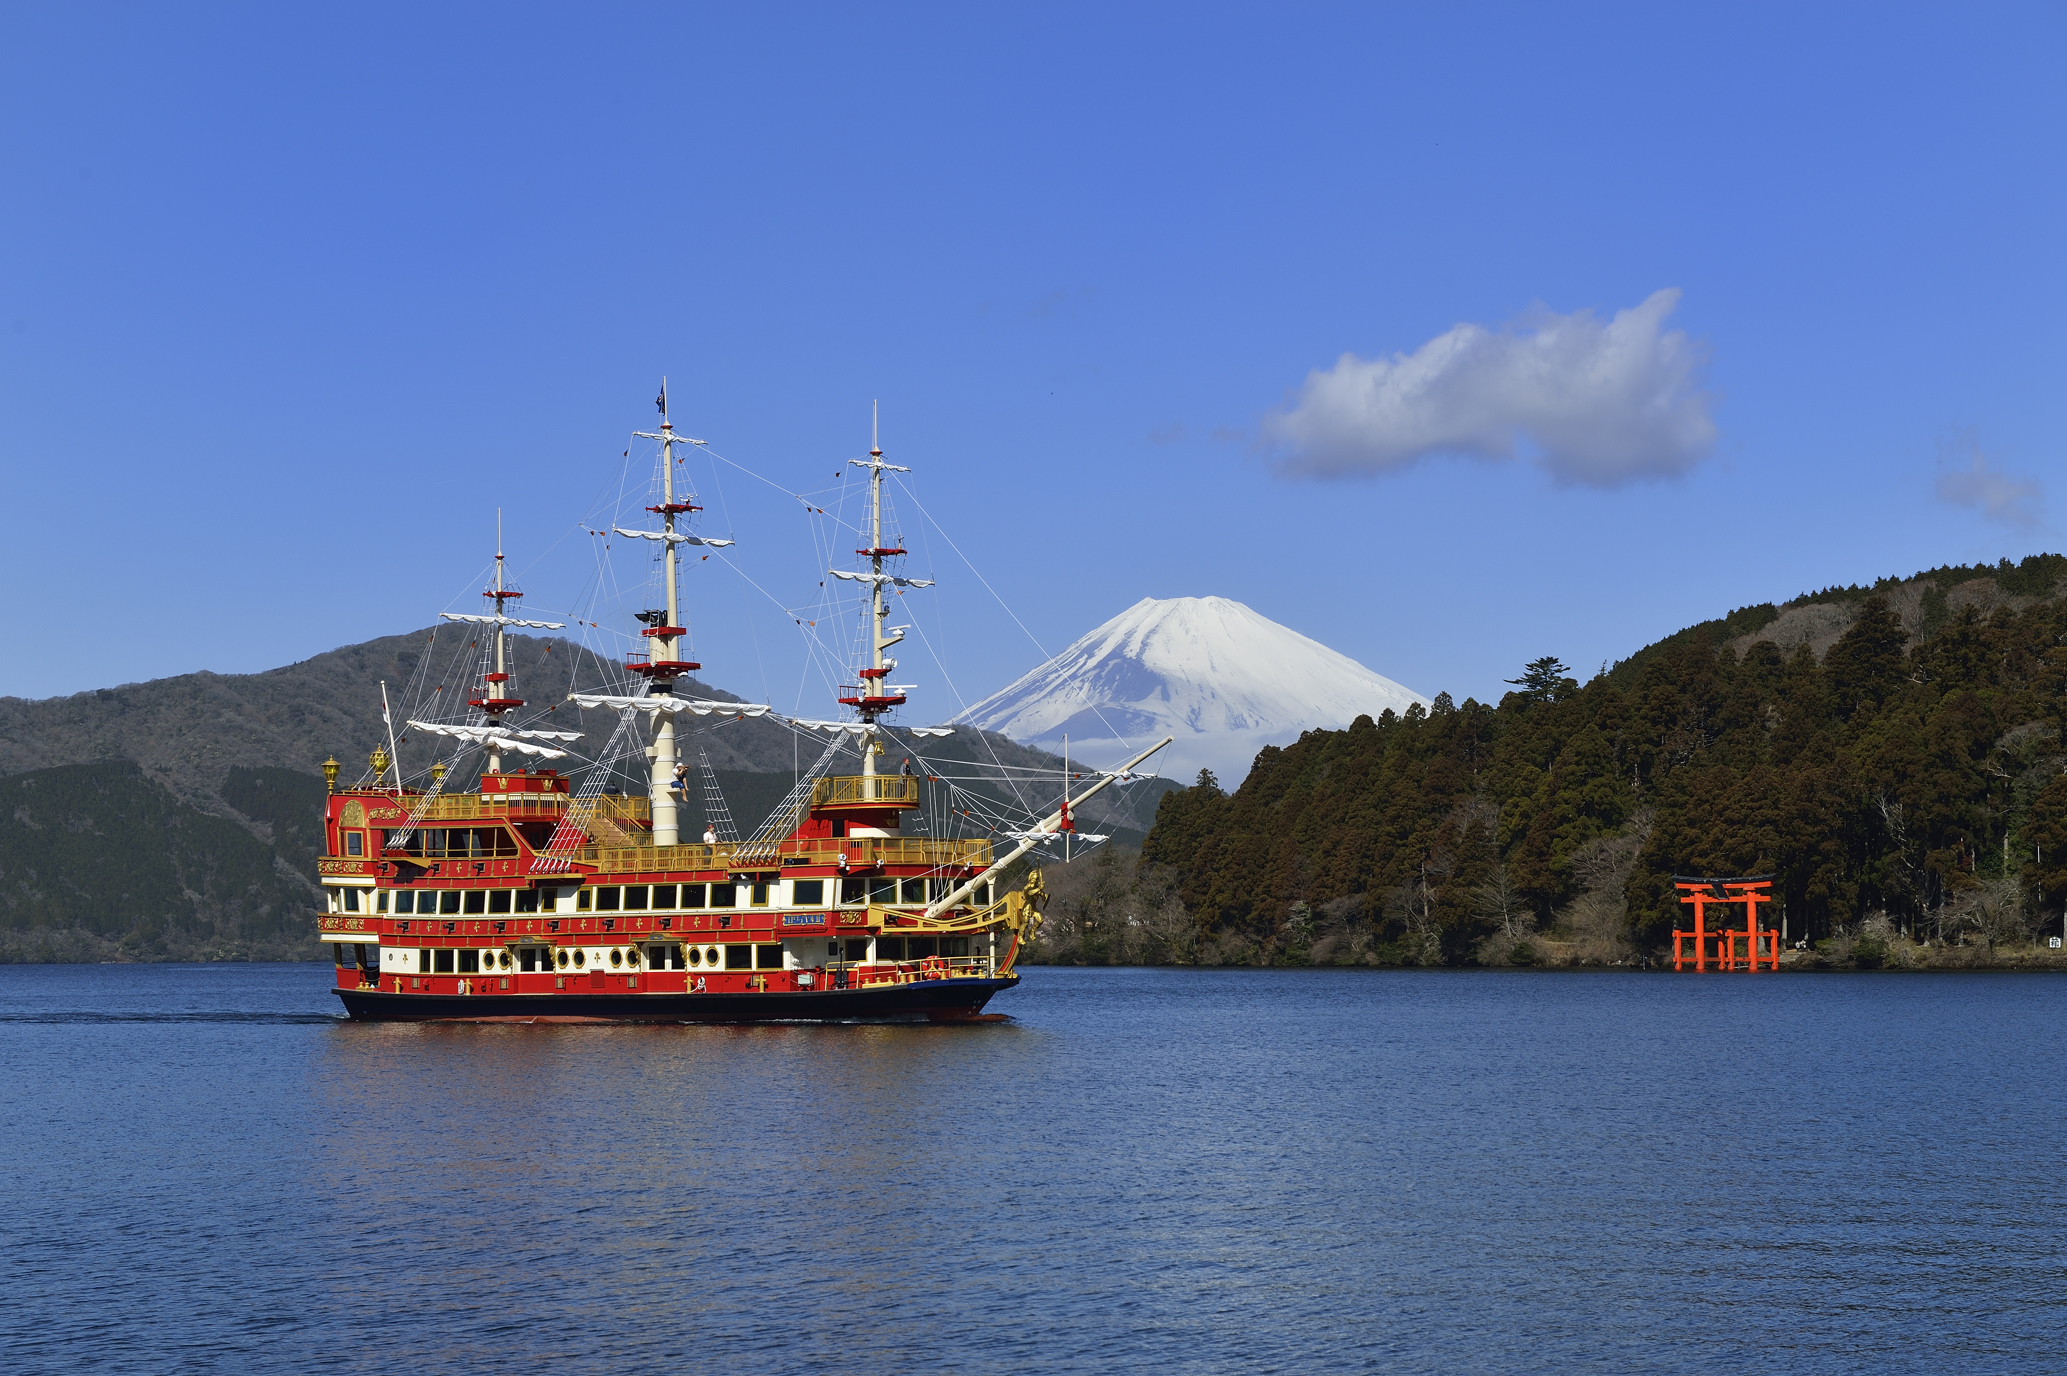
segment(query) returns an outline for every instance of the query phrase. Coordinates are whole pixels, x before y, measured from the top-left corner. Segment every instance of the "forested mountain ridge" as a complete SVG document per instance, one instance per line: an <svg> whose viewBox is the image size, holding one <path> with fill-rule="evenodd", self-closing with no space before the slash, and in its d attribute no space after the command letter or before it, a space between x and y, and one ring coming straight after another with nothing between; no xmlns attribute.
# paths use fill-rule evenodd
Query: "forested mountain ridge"
<svg viewBox="0 0 2067 1376"><path fill-rule="evenodd" d="M1672 875L1773 873L1792 935L1818 938L1869 931L2004 939L2056 915L2067 894L2067 786L2060 739L2067 698L2067 557L2040 554L2013 566L1950 568L1740 611L1671 636L1579 685L1553 658L1535 661L1496 706L1438 696L1431 711L1381 716L1264 751L1231 796L1210 779L1163 799L1142 863L1168 869L1205 951L1231 959L1500 963L1550 954L1605 963L1660 949L1680 915Z"/></svg>

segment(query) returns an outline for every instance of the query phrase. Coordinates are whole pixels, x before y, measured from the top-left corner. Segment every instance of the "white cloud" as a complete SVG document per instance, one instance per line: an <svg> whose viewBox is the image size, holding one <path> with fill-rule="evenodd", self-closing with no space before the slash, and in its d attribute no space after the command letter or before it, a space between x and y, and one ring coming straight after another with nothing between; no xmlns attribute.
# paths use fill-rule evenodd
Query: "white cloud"
<svg viewBox="0 0 2067 1376"><path fill-rule="evenodd" d="M1710 452L1716 437L1710 394L1700 385L1707 352L1682 332L1662 329L1680 299L1678 289L1664 289L1603 323L1586 309L1563 316L1544 311L1497 331L1462 323L1411 353L1367 361L1345 353L1330 370L1311 373L1294 402L1264 418L1263 440L1279 453L1275 466L1287 477L1338 477L1383 474L1439 454L1503 460L1528 451L1558 482L1606 487L1684 474Z"/></svg>
<svg viewBox="0 0 2067 1376"><path fill-rule="evenodd" d="M2031 528L2039 523L2042 492L2038 483L1992 469L1975 440L1968 436L1957 446L1941 446L1941 468L1936 485L1938 499L1949 504L1978 509L1984 518L2021 528ZM1958 456L1957 449L1965 449L1964 458Z"/></svg>

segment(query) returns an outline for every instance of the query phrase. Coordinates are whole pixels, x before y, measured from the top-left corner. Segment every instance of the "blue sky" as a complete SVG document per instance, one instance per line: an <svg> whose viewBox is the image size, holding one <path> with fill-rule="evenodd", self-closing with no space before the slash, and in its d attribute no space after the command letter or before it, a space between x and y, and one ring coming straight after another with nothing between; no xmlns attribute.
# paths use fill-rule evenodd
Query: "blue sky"
<svg viewBox="0 0 2067 1376"><path fill-rule="evenodd" d="M1424 693L1495 695L1524 661L1548 652L1589 671L1691 621L1829 584L2062 547L2056 474L2065 441L2061 13L2057 7L823 7L20 7L0 21L0 498L8 515L0 693L40 696L194 670L255 671L476 605L498 505L535 605L574 606L594 573L588 517L667 373L680 426L768 478L709 477L707 529L741 544L693 574L696 642L711 681L784 706L826 711L787 607L816 597L813 535L796 500L865 448L870 401L882 399L884 448L1024 630L905 500L915 573L941 583L912 603L950 662L907 656L919 717L944 718L1143 596L1232 596Z"/></svg>

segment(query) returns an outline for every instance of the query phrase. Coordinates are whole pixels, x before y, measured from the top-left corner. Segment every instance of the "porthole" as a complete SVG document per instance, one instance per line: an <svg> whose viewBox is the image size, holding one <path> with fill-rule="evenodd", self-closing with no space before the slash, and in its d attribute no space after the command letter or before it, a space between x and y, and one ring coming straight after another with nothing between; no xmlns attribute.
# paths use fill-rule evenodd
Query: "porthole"
<svg viewBox="0 0 2067 1376"><path fill-rule="evenodd" d="M610 953L610 963L614 967L622 965L623 961L622 955L618 950L614 949Z"/></svg>
<svg viewBox="0 0 2067 1376"><path fill-rule="evenodd" d="M577 968L582 967L585 963L585 955L584 951L580 949L576 949L573 954L574 963Z"/></svg>
<svg viewBox="0 0 2067 1376"><path fill-rule="evenodd" d="M507 949L499 953L498 962L500 968L507 970L511 968L512 962L512 958L511 954Z"/></svg>
<svg viewBox="0 0 2067 1376"><path fill-rule="evenodd" d="M557 953L557 965L561 968L566 968L570 961L569 952L562 950Z"/></svg>
<svg viewBox="0 0 2067 1376"><path fill-rule="evenodd" d="M706 963L715 968L720 963L720 955L719 948L713 945L705 948L704 955Z"/></svg>
<svg viewBox="0 0 2067 1376"><path fill-rule="evenodd" d="M625 953L625 958L627 965L636 968L640 962L640 954L637 948L630 948Z"/></svg>
<svg viewBox="0 0 2067 1376"><path fill-rule="evenodd" d="M702 966L702 949L691 946L688 950L688 963L693 968Z"/></svg>

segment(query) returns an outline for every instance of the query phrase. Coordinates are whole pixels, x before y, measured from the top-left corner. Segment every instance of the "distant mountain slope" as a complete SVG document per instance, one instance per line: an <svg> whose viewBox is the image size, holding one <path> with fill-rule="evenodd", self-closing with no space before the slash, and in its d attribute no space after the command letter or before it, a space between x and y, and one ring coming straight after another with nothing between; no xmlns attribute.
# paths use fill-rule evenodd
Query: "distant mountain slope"
<svg viewBox="0 0 2067 1376"><path fill-rule="evenodd" d="M420 771L432 756L427 744L407 739L405 690L427 655L442 674L471 633L448 627L387 637L337 649L279 669L244 675L196 673L50 699L0 698L0 774L125 758L202 812L263 824L268 818L247 811L225 785L234 769L291 769L314 779L330 754L343 761L347 781L364 770L367 754L387 741L380 717L380 683L389 683L406 770ZM692 765L701 749L738 797L731 810L748 831L820 748L771 719L748 719L686 727L685 749ZM565 639L511 636L507 643L518 692L540 706L562 701L571 683L594 687L595 663ZM992 734L969 729L923 743L925 756L940 761L974 761L1060 776L1060 758ZM1155 791L1111 791L1085 812L1087 820L1145 833L1155 807ZM589 712L583 721L569 708L559 726L588 728L584 750L599 750L615 721L609 713ZM720 701L742 701L738 695L691 678L680 691Z"/></svg>
<svg viewBox="0 0 2067 1376"><path fill-rule="evenodd" d="M1217 596L1142 600L958 718L1021 742L1058 752L1067 734L1072 758L1110 765L1168 733L1178 739L1150 762L1165 776L1187 781L1201 767L1238 781L1263 745L1289 743L1306 729L1343 727L1360 715L1403 711L1428 700L1318 642L1265 618L1239 602Z"/></svg>
<svg viewBox="0 0 2067 1376"><path fill-rule="evenodd" d="M226 818L209 816L181 801L127 760L33 770L0 778L0 959L215 958L305 958L313 954L310 886L295 866L314 860L291 841L285 847L294 858L283 864L280 849ZM314 779L298 801L321 804L322 782Z"/></svg>
<svg viewBox="0 0 2067 1376"><path fill-rule="evenodd" d="M322 760L337 755L347 780L364 773L367 754L387 741L380 714L380 682L389 683L405 767L414 776L433 758L428 742L409 740L407 687L430 655L436 670L421 684L431 689L468 647L469 631L447 628L381 638L255 675L197 673L43 700L0 698L0 802L0 873L0 960L311 956ZM706 750L742 835L758 825L822 748L770 719L691 724L684 740L690 762ZM1051 806L1061 787L1061 759L971 727L943 740L900 741L893 727L890 769L922 743L931 771L998 801L1014 789L976 782L960 762L1016 769L1027 806ZM519 693L541 706L562 702L571 682L594 686L596 666L566 640L512 636L508 647ZM1143 838L1165 785L1145 784L1110 790L1082 812L1087 827L1133 843ZM941 835L956 828L947 784L928 782L929 812L913 823ZM616 719L591 711L585 723L569 708L555 722L589 730L581 748L599 750ZM737 695L691 680L684 691L706 698L738 702ZM689 825L702 829L701 780L690 788Z"/></svg>
<svg viewBox="0 0 2067 1376"><path fill-rule="evenodd" d="M112 758L133 759L183 797L209 803L231 766L288 767L316 775L325 756L335 753L352 778L375 745L387 743L380 715L381 681L388 683L400 731L412 708L404 692L427 655L441 674L466 647L470 631L450 627L386 637L330 651L295 664L253 674L229 675L201 672L48 699L0 698L0 774ZM577 647L564 639L511 636L507 642L518 691L534 703L551 704L564 698L581 658ZM701 738L719 768L788 768L791 735L772 723L751 720ZM735 695L692 681L687 691L722 700L738 700ZM429 757L424 747L403 746L404 764L416 768ZM579 681L594 685L592 661Z"/></svg>

